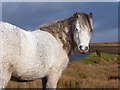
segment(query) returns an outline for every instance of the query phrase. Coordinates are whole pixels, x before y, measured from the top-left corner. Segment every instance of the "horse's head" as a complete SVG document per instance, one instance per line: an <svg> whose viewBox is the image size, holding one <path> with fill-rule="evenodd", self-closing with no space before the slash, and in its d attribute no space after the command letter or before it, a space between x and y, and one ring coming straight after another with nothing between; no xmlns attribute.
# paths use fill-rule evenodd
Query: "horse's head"
<svg viewBox="0 0 120 90"><path fill-rule="evenodd" d="M85 53L88 52L89 48L89 43L91 38L91 34L93 30L92 19L93 15L91 12L89 15L81 13L76 13L76 15L75 13L73 17L75 18L75 19L72 30L73 30L73 35L74 41L76 44L78 49L81 53Z"/></svg>

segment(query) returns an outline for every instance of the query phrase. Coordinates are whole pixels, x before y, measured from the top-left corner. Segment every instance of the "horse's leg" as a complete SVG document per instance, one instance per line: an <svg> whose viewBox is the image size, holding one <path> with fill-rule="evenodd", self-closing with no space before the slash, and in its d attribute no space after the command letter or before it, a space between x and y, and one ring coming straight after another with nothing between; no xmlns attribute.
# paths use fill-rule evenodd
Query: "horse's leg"
<svg viewBox="0 0 120 90"><path fill-rule="evenodd" d="M7 85L10 80L11 76L11 71L8 70L10 69L0 68L0 89L5 88L6 88Z"/></svg>
<svg viewBox="0 0 120 90"><path fill-rule="evenodd" d="M45 90L46 88L47 81L47 77L43 77L45 78L42 78L42 90Z"/></svg>
<svg viewBox="0 0 120 90"><path fill-rule="evenodd" d="M55 90L57 88L57 84L59 79L61 75L61 71L51 71L48 76L47 81L46 88L50 89L51 90Z"/></svg>

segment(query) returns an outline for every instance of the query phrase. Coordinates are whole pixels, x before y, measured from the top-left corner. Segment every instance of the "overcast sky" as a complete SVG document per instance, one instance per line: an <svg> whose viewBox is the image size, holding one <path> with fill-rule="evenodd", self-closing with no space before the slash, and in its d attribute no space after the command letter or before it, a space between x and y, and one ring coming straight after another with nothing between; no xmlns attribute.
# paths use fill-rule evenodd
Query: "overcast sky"
<svg viewBox="0 0 120 90"><path fill-rule="evenodd" d="M48 23L57 20L59 20L67 18L72 15L76 12L80 12L85 13L93 12L94 16L93 20L94 22L94 33L92 38L92 42L107 42L118 41L118 2L97 2L78 2L74 3L56 2L44 2L46 3L39 2L35 3L31 2L21 2L17 3L13 2L3 2L2 5L2 20L13 24L27 30L34 30L38 28L41 24Z"/></svg>
<svg viewBox="0 0 120 90"><path fill-rule="evenodd" d="M0 0L3 2L118 2L120 0Z"/></svg>

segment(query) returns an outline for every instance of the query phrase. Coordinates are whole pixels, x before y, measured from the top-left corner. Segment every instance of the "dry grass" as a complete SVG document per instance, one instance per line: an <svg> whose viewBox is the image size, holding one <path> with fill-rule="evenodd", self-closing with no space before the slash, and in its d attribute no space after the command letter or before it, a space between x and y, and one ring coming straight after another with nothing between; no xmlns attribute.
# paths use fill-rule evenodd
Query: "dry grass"
<svg viewBox="0 0 120 90"><path fill-rule="evenodd" d="M71 64L68 68L64 73L64 74L60 80L59 86L60 87L62 87L67 88L65 87L75 88L79 87L80 88L118 88L118 65L117 60L110 61L106 61L104 60L102 61L101 61L97 64L94 65L88 64L77 63L77 62ZM64 83L64 86L63 84L61 85L60 83Z"/></svg>
<svg viewBox="0 0 120 90"><path fill-rule="evenodd" d="M98 63L96 64L85 64L78 62L71 63L68 67L64 72L62 76L59 81L58 86L60 88L118 88L118 59L115 59L110 61L102 60ZM41 81L39 80L36 81L24 83L12 82L14 81L9 82L8 86L6 87L11 88L40 88L41 86Z"/></svg>

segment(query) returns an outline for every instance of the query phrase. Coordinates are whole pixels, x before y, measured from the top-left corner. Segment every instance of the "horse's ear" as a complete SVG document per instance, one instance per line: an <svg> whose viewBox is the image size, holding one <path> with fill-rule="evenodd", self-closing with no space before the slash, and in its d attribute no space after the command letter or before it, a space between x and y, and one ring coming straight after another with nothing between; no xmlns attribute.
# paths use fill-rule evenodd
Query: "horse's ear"
<svg viewBox="0 0 120 90"><path fill-rule="evenodd" d="M79 13L76 12L73 16L78 17Z"/></svg>
<svg viewBox="0 0 120 90"><path fill-rule="evenodd" d="M90 11L89 15L92 19L93 17L93 13L91 12Z"/></svg>

